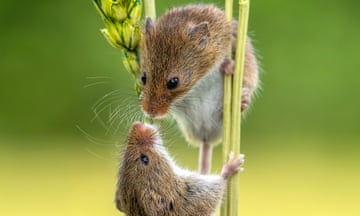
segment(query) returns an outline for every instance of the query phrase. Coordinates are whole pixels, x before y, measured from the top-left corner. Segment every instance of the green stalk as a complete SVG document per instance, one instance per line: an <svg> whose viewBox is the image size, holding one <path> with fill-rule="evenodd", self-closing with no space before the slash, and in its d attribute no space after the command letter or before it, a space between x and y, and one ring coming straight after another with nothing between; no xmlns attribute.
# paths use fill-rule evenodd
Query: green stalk
<svg viewBox="0 0 360 216"><path fill-rule="evenodd" d="M224 77L224 117L223 140L223 162L227 162L228 157L229 153L230 141L230 136L231 130L230 132L231 120L231 105L232 83L232 75L225 74ZM227 0L225 5L225 9L227 18L230 23L232 22L232 10L233 0ZM229 53L229 58L231 58L232 54L230 48Z"/></svg>
<svg viewBox="0 0 360 216"><path fill-rule="evenodd" d="M156 18L155 0L146 0L144 1L145 9L145 15L150 17L153 20L157 19Z"/></svg>
<svg viewBox="0 0 360 216"><path fill-rule="evenodd" d="M232 107L232 114L231 137L231 141L232 145L231 148L236 155L240 154L241 127L241 98L244 68L245 68L245 52L247 33L248 22L249 12L249 0L239 0L239 17L237 39L237 44L235 60L235 69L233 77L233 84ZM238 201L240 193L240 181L239 174L237 174L230 179L231 196L229 200L229 215L239 215L239 211L240 207L238 206L239 202Z"/></svg>
<svg viewBox="0 0 360 216"><path fill-rule="evenodd" d="M156 19L156 13L155 0L144 0L145 16L147 16L154 20ZM148 117L146 117L145 116L143 121L147 123L159 125L161 124L161 121L158 120L154 122L155 121Z"/></svg>
<svg viewBox="0 0 360 216"><path fill-rule="evenodd" d="M232 75L229 75L225 74L224 77L224 99L223 122L223 163L227 162L231 144L231 109L232 87ZM226 0L225 3L225 11L227 19L230 23L232 22L233 6L233 0ZM230 183L222 206L221 209L221 215L228 215L228 204L229 196L231 193ZM230 48L229 53L229 58L231 58L232 54Z"/></svg>

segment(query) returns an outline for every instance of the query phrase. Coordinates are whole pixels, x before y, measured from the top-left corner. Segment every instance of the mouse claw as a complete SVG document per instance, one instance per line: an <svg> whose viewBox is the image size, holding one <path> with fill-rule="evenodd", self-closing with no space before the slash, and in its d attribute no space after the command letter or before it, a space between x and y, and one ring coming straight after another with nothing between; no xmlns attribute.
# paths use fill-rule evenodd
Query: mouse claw
<svg viewBox="0 0 360 216"><path fill-rule="evenodd" d="M225 58L220 67L220 69L221 71L226 74L231 75L234 73L234 60L226 58L226 60Z"/></svg>
<svg viewBox="0 0 360 216"><path fill-rule="evenodd" d="M244 162L245 161L244 157L246 157L242 154L240 154L235 160L234 157L234 153L232 152L230 152L228 162L224 165L222 169L221 176L225 179L227 179L236 173L240 171L240 172L244 170L241 166Z"/></svg>
<svg viewBox="0 0 360 216"><path fill-rule="evenodd" d="M237 160L241 161L240 162L240 165L243 165L245 161L245 155L243 154L241 154L239 155Z"/></svg>
<svg viewBox="0 0 360 216"><path fill-rule="evenodd" d="M229 158L228 162L232 161L234 157L234 152L231 151L229 154Z"/></svg>

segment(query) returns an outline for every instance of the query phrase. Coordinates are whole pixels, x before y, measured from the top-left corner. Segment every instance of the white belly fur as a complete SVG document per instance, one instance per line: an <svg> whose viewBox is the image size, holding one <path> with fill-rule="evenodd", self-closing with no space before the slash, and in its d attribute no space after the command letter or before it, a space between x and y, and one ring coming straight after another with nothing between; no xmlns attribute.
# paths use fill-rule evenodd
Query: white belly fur
<svg viewBox="0 0 360 216"><path fill-rule="evenodd" d="M172 103L171 108L171 114L177 122L186 139L190 144L197 145L204 143L215 144L221 141L223 120L223 73L219 71L219 67L217 67L212 72L200 80L188 94Z"/></svg>

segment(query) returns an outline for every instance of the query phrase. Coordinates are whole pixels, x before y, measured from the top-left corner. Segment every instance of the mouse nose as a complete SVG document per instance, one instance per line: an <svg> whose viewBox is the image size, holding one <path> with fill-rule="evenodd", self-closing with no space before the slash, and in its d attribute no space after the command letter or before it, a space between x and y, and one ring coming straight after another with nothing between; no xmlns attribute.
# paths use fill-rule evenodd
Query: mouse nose
<svg viewBox="0 0 360 216"><path fill-rule="evenodd" d="M144 123L140 122L136 122L133 124L133 128L138 131L143 132L146 130L146 125Z"/></svg>
<svg viewBox="0 0 360 216"><path fill-rule="evenodd" d="M148 104L151 102L142 100L142 104L141 104L142 106L141 107L142 111L147 117L154 118L154 114L155 113L151 112L151 109L152 105Z"/></svg>
<svg viewBox="0 0 360 216"><path fill-rule="evenodd" d="M163 102L164 101L159 99L159 100L155 98L155 100L153 97L153 99L146 102L144 100L142 103L142 110L144 114L151 118L156 119L160 119L165 117L167 113L168 106Z"/></svg>
<svg viewBox="0 0 360 216"><path fill-rule="evenodd" d="M158 116L158 114L153 112L151 113L146 113L147 116L152 119L156 119Z"/></svg>
<svg viewBox="0 0 360 216"><path fill-rule="evenodd" d="M165 109L160 108L157 106L150 106L147 112L144 112L147 116L153 119L161 119L165 117L166 117L166 111L163 110Z"/></svg>
<svg viewBox="0 0 360 216"><path fill-rule="evenodd" d="M146 116L152 119L155 119L159 117L159 115L157 111L158 110L152 109L148 110L143 110L143 112L145 115Z"/></svg>

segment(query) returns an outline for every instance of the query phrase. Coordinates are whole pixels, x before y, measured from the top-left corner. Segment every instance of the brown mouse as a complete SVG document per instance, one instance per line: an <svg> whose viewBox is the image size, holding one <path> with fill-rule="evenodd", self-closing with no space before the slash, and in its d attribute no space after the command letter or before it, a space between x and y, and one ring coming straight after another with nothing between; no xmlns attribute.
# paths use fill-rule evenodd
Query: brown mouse
<svg viewBox="0 0 360 216"><path fill-rule="evenodd" d="M230 47L235 53L237 22L232 23L228 22L223 11L212 5L189 5L184 7L172 8L154 22L150 18L146 19L140 51L140 68L142 84L142 92L141 96L142 106L142 111L151 118L163 118L170 115L176 120L184 136L189 143L197 146L201 145L199 165L201 174L208 173L210 169L212 146L220 142L222 135L223 113L223 72L233 72L233 61L229 59ZM242 94L242 104L241 109L245 110L250 103L250 99L258 84L258 65L250 39L247 37L245 60L245 67Z"/></svg>
<svg viewBox="0 0 360 216"><path fill-rule="evenodd" d="M232 153L230 156L229 162L224 165L222 170L221 175L203 175L185 170L177 166L163 145L162 140L157 130L154 126L138 122L133 124L128 135L127 142L122 157L119 173L116 196L116 205L119 210L130 216L189 216L198 215L205 216L212 215L220 204L229 178L241 169L241 165L244 161L243 154L235 159Z"/></svg>

